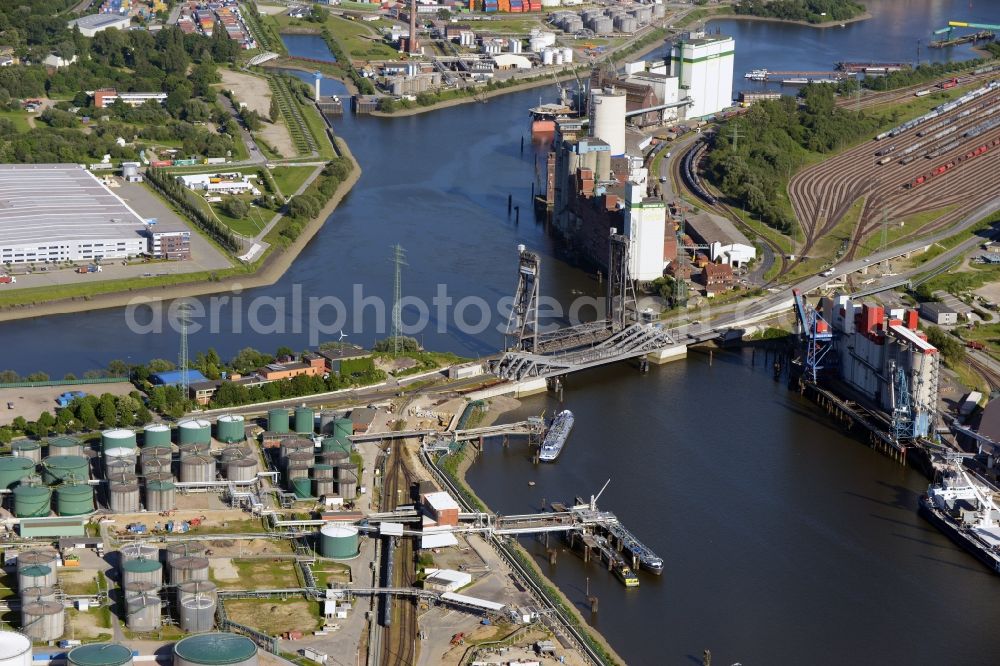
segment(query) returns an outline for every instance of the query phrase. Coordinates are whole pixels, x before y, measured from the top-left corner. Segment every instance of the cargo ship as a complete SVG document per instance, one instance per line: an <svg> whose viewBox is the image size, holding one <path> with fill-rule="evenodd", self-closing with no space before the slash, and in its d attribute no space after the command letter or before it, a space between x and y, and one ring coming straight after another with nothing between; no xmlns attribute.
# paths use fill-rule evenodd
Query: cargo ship
<svg viewBox="0 0 1000 666"><path fill-rule="evenodd" d="M555 417L543 441L539 455L539 461L550 462L555 461L561 453L574 422L574 417L571 411L565 409Z"/></svg>
<svg viewBox="0 0 1000 666"><path fill-rule="evenodd" d="M531 127L532 135L545 134L550 134L555 132L557 119L576 117L577 113L573 108L564 103L559 103L545 103L529 109L532 120Z"/></svg>
<svg viewBox="0 0 1000 666"><path fill-rule="evenodd" d="M767 69L755 69L745 74L745 78L750 80L757 81L767 81L769 73Z"/></svg>
<svg viewBox="0 0 1000 666"><path fill-rule="evenodd" d="M993 491L984 484L977 484L958 462L939 469L938 481L930 485L927 493L919 499L920 514L957 544L972 555L995 573L1000 573L1000 526L996 521L998 510L991 497Z"/></svg>

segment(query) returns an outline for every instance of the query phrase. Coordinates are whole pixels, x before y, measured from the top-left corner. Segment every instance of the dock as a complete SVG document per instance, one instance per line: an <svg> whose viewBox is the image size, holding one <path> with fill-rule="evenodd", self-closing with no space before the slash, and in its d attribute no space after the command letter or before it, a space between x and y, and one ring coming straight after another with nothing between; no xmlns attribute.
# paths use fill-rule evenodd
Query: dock
<svg viewBox="0 0 1000 666"><path fill-rule="evenodd" d="M340 116L344 114L344 106L342 100L337 96L330 96L328 97L320 97L317 103L318 110L325 115Z"/></svg>
<svg viewBox="0 0 1000 666"><path fill-rule="evenodd" d="M994 39L995 33L989 30L983 30L975 33L949 39L931 41L928 46L931 48L946 48L952 46L968 43L974 43L982 41L988 41Z"/></svg>
<svg viewBox="0 0 1000 666"><path fill-rule="evenodd" d="M836 69L839 71L857 73L884 74L910 68L909 63L893 62L888 63L872 62L855 62L845 61L836 63Z"/></svg>

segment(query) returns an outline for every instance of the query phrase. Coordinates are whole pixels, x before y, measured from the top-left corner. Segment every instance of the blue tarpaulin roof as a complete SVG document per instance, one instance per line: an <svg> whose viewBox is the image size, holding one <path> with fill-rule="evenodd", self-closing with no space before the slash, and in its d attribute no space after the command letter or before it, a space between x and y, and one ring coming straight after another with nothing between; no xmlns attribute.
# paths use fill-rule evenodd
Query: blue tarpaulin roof
<svg viewBox="0 0 1000 666"><path fill-rule="evenodd" d="M157 373L152 374L152 380L154 384L173 385L179 385L181 382L181 370L170 371ZM197 382L209 381L199 370L189 369L187 373L189 384Z"/></svg>

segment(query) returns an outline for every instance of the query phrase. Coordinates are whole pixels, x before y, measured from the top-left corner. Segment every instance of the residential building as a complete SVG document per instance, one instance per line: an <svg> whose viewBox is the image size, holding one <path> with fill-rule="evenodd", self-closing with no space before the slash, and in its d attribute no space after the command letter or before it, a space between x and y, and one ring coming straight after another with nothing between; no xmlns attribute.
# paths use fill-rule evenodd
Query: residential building
<svg viewBox="0 0 1000 666"><path fill-rule="evenodd" d="M709 35L690 32L690 37L673 42L670 52L670 75L678 78L680 87L685 97L692 100L692 104L684 108L685 119L699 118L716 113L732 105L732 90L735 42L732 37L721 35Z"/></svg>
<svg viewBox="0 0 1000 666"><path fill-rule="evenodd" d="M707 297L713 297L732 289L735 283L735 277L731 266L724 264L707 263L704 267L701 274L701 281L705 288Z"/></svg>

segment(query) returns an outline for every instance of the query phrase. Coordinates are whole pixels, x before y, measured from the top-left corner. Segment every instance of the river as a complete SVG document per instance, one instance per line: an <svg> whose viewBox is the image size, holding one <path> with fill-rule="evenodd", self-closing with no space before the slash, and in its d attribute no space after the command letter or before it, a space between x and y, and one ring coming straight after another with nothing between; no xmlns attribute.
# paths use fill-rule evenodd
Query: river
<svg viewBox="0 0 1000 666"><path fill-rule="evenodd" d="M532 467L523 448L491 449L470 470L471 485L499 512L527 512L549 502L596 492L608 477L612 480L600 501L666 560L662 578L641 574L641 588L627 591L612 576L564 551L549 573L574 603L583 604L586 577L601 607L593 622L631 664L696 664L710 647L717 663L774 664L993 664L1000 645L995 608L1000 582L916 515L916 499L927 481L836 432L818 410L775 382L744 353L717 354L711 365L700 355L641 374L627 364L570 377L563 404L577 414L577 423L562 458L552 466ZM349 300L354 283L388 301L394 287L389 245L399 242L407 249L401 292L429 300L443 284L455 300L476 295L492 302L514 291L517 244L524 243L543 255L542 292L563 298L599 290L595 279L561 261L557 249L529 210L536 152L529 142L521 153L527 107L553 92L543 88L396 120L348 116L334 123L365 171L360 181L279 283L242 296L290 297L298 284L305 296L335 295ZM820 33L811 28L742 21L717 22L737 38L737 68L829 68L838 58L905 59L909 44L950 18L985 18L982 3L889 0L873 2L874 20ZM0 324L1 367L60 375L101 366L111 359L176 358L179 336L129 334L122 310L107 310ZM307 333L235 333L227 323L217 335L204 331L190 335L192 351L214 346L226 357L244 346L305 348ZM503 337L493 327L477 335L433 323L421 336L426 347L475 356L496 351ZM372 310L344 324L350 340L365 345L384 335ZM529 398L511 419L559 408L550 397ZM315 53L316 37L290 37L292 52ZM828 42L853 35L858 50L839 52ZM519 225L507 213L508 193L522 209ZM324 94L343 91L337 82L323 80ZM291 330L291 314L280 319Z"/></svg>

